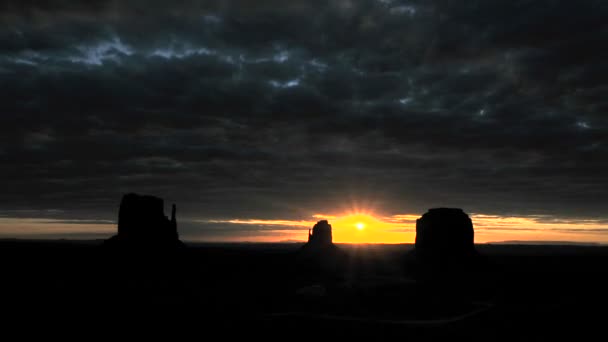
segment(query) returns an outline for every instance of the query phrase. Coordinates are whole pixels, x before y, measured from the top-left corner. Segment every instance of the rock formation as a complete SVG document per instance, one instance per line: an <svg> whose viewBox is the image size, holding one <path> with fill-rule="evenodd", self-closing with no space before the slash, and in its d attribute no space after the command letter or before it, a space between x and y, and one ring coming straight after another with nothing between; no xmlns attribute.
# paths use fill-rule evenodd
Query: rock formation
<svg viewBox="0 0 608 342"><path fill-rule="evenodd" d="M472 222L468 215L458 208L435 208L430 210L416 221L416 237L415 246L416 250L438 255L462 255L474 252L474 232Z"/></svg>
<svg viewBox="0 0 608 342"><path fill-rule="evenodd" d="M314 225L312 229L309 229L308 241L308 245L323 246L333 245L332 238L332 228L330 224L329 224L327 220L321 220Z"/></svg>
<svg viewBox="0 0 608 342"><path fill-rule="evenodd" d="M124 195L120 204L118 222L118 234L106 241L106 245L118 246L116 245L125 246L174 247L182 245L177 233L176 210L175 203L172 207L172 212L170 220L164 213L164 203L163 199L153 196L130 193Z"/></svg>
<svg viewBox="0 0 608 342"><path fill-rule="evenodd" d="M406 268L420 275L436 276L449 274L453 276L455 272L466 272L479 269L481 259L474 248L474 233L472 221L468 215L459 208L433 208L416 221L416 238L414 251L406 257Z"/></svg>
<svg viewBox="0 0 608 342"><path fill-rule="evenodd" d="M434 208L429 210L416 221L416 234L415 247L413 251L405 255L404 262L405 272L426 281L425 285L430 293L434 296L439 295L447 295L455 299L461 297L463 291L482 281L485 274L492 269L485 257L476 252L474 242L474 232L472 220L461 208Z"/></svg>
<svg viewBox="0 0 608 342"><path fill-rule="evenodd" d="M341 250L332 243L332 228L327 220L320 220L308 232L308 241L301 249L298 255L298 259L302 269L307 269L314 272L319 271L333 273L336 269L341 261L343 254Z"/></svg>

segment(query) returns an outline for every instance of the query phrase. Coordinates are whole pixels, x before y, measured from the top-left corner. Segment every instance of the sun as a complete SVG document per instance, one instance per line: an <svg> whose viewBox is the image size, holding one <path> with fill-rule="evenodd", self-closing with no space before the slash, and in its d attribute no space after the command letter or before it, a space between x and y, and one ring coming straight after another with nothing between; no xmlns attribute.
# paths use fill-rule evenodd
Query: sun
<svg viewBox="0 0 608 342"><path fill-rule="evenodd" d="M356 224L355 222L355 227L359 230L363 230L365 228L365 224L362 222L357 222Z"/></svg>

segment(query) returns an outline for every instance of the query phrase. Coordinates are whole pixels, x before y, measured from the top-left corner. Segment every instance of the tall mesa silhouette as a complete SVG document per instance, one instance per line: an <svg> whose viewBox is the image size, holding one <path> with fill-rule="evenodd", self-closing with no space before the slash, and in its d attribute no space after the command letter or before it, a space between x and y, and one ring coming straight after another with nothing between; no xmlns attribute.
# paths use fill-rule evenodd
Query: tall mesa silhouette
<svg viewBox="0 0 608 342"><path fill-rule="evenodd" d="M172 204L172 211L170 220L164 213L164 202L161 198L149 195L141 195L133 193L123 195L120 205L118 217L118 234L105 241L105 245L109 246L118 247L182 247L183 243L179 240L179 236L177 230L176 205Z"/></svg>
<svg viewBox="0 0 608 342"><path fill-rule="evenodd" d="M472 222L470 218L462 209L456 208L434 208L428 210L422 217L416 220L416 235L415 246L417 250L424 250L439 254L444 253L455 254L468 253L474 250L474 231Z"/></svg>
<svg viewBox="0 0 608 342"><path fill-rule="evenodd" d="M461 208L431 208L416 221L416 233L414 255L417 261L424 268L430 270L437 267L441 268L459 265L464 266L471 265L471 262L478 259L478 254L475 248L474 241L474 230L471 218Z"/></svg>

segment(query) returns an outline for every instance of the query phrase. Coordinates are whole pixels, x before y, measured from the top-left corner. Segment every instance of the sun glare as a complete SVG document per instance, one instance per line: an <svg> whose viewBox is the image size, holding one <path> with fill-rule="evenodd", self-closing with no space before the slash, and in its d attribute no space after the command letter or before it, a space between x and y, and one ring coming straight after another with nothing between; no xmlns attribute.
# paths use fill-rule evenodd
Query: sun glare
<svg viewBox="0 0 608 342"><path fill-rule="evenodd" d="M413 240L415 236L411 232L410 225L406 225L398 222L392 222L381 216L377 216L368 211L364 212L358 211L354 211L338 216L327 216L317 215L316 218L327 218L333 229L333 241L339 243L405 243Z"/></svg>

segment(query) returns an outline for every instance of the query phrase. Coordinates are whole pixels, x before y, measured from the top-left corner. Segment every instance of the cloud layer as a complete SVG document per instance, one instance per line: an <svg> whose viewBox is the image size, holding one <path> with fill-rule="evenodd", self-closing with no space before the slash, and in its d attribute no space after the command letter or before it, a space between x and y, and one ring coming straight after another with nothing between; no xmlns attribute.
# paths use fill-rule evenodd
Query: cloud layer
<svg viewBox="0 0 608 342"><path fill-rule="evenodd" d="M0 204L5 210L64 210L66 218L113 219L122 192L135 191L160 195L181 205L183 215L193 218L307 219L315 212L339 213L355 202L368 202L385 215L423 212L429 207L443 205L463 207L469 212L503 215L551 215L564 218L605 218L608 199L607 75L608 5L603 1L363 1L330 1L232 1L180 2L179 6L150 2L87 1L3 2L0 9L0 90L4 96L0 106L0 176L4 181Z"/></svg>

